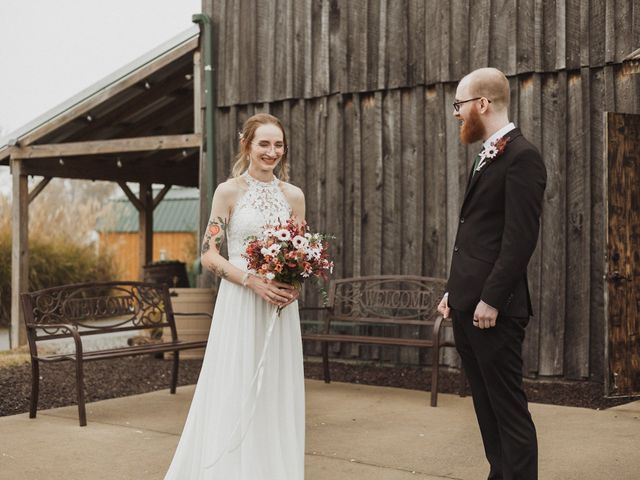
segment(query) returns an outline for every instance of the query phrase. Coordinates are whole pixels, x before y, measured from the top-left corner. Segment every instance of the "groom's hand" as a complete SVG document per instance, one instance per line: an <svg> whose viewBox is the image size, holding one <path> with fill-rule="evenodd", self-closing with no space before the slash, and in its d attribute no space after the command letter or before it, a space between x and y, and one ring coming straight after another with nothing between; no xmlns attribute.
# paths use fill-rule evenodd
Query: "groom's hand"
<svg viewBox="0 0 640 480"><path fill-rule="evenodd" d="M437 308L438 312L446 319L449 318L450 313L450 309L448 305L448 293L445 293L442 299Z"/></svg>
<svg viewBox="0 0 640 480"><path fill-rule="evenodd" d="M487 304L481 300L478 304L475 310L473 318L473 325L477 327L482 329L495 327L498 314L498 310L491 306Z"/></svg>

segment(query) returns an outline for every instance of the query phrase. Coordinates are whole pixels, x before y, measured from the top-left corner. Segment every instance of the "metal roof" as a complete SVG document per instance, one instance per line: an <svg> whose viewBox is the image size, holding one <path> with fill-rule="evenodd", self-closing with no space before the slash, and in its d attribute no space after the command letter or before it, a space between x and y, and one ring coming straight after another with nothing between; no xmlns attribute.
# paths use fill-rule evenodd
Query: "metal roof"
<svg viewBox="0 0 640 480"><path fill-rule="evenodd" d="M179 46L199 35L199 27L194 25L166 42L136 59L90 86L16 130L0 138L0 159L6 158L6 147L20 141L21 137L54 118L115 83L119 80L153 61Z"/></svg>
<svg viewBox="0 0 640 480"><path fill-rule="evenodd" d="M199 202L199 191L194 188L177 188L173 187L154 210L153 217L153 232L197 232L198 228ZM139 232L139 219L138 212L126 197L119 197L111 200L112 207L107 214L98 219L96 230L100 232L109 232L128 233Z"/></svg>
<svg viewBox="0 0 640 480"><path fill-rule="evenodd" d="M8 164L11 155L17 155L21 148L45 147L42 151L51 153L32 158L24 157L20 161L22 175L116 181L159 183L194 187L199 185L199 144L185 137L194 133L194 55L199 46L199 27L193 26L187 30L108 76L5 137L0 143L0 164ZM53 148L57 145L78 145L82 143L121 140L124 144L131 139L141 140L145 138L185 138L184 146L179 144L174 148L150 148L144 151L133 149L116 152L112 150L102 154L91 153L65 154L64 158L55 152L64 150ZM80 151L91 152L89 148Z"/></svg>

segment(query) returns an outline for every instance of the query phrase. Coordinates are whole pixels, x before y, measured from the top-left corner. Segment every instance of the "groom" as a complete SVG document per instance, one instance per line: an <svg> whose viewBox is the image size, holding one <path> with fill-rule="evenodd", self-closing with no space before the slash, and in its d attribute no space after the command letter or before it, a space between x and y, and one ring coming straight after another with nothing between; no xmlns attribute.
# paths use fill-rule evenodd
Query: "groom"
<svg viewBox="0 0 640 480"><path fill-rule="evenodd" d="M489 479L519 480L537 479L537 447L536 430L528 410L527 399L522 387L522 362L521 349L527 323L532 310L527 280L527 265L536 245L546 177L546 169L538 151L508 119L510 93L508 80L502 72L493 68L483 68L471 72L460 81L456 91L453 114L460 122L461 142L468 145L483 140L482 150L476 157L469 178L460 214L447 290L438 308L445 318L452 317L455 342L471 387L474 405L490 469Z"/></svg>

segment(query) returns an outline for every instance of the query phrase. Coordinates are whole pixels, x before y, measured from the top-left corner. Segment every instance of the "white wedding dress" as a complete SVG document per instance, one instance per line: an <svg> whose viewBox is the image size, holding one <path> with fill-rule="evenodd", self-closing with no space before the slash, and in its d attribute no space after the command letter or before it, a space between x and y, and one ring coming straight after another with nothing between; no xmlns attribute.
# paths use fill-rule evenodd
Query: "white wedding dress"
<svg viewBox="0 0 640 480"><path fill-rule="evenodd" d="M201 371L184 429L165 480L304 480L304 445L305 441L304 380L300 325L297 302L293 303L276 316L276 307L267 303L248 288L222 280L217 297L206 351ZM290 218L291 210L275 178L271 183L259 182L245 173L248 189L234 207L227 229L229 262L247 271L247 263L242 257L248 236L260 234L266 224L281 223Z"/></svg>

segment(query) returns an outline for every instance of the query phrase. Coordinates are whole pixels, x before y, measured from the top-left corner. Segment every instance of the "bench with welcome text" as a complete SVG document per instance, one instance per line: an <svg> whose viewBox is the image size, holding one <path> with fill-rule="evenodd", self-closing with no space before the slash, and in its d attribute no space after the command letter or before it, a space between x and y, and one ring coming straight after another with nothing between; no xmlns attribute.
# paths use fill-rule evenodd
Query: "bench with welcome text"
<svg viewBox="0 0 640 480"><path fill-rule="evenodd" d="M437 306L441 299L445 288L445 280L437 278L401 275L358 277L334 280L330 283L328 295L327 313L322 333L305 333L301 336L305 340L321 342L323 362L324 379L327 384L331 379L329 364L329 343L334 342L408 347L431 348L432 370L431 395L431 406L437 406L437 398L440 348L455 346L453 342L441 340L440 335L444 320L437 312ZM334 322L374 326L414 326L418 337L404 338L369 335L357 335L346 332L335 333Z"/></svg>
<svg viewBox="0 0 640 480"><path fill-rule="evenodd" d="M168 286L138 282L105 282L68 285L21 294L31 358L32 380L30 403L30 418L36 418L39 388L39 362L75 361L77 398L80 426L86 425L83 362L174 351L170 389L171 394L175 393L178 379L179 351L206 347L206 340L185 342L178 339L174 315L194 315L173 313ZM167 326L171 333L171 339L137 345L125 345L114 348L87 351L83 350L83 337L124 333L135 331L159 332ZM73 342L72 353L38 354L38 342L70 338Z"/></svg>

